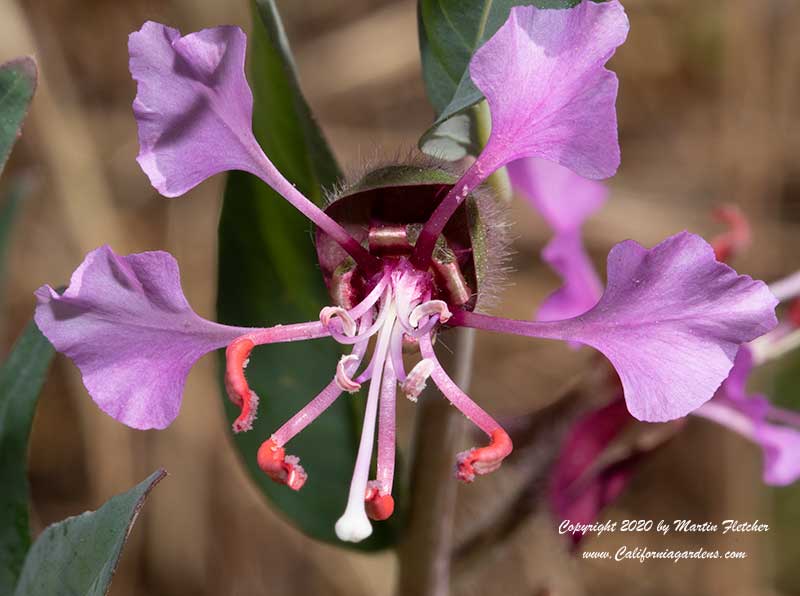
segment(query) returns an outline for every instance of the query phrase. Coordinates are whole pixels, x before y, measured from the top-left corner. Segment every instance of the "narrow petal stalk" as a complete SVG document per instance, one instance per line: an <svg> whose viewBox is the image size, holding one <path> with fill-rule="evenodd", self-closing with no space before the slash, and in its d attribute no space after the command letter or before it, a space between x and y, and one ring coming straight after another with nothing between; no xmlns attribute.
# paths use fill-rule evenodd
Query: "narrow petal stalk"
<svg viewBox="0 0 800 596"><path fill-rule="evenodd" d="M246 37L241 28L230 26L217 27L182 36L178 30L153 22L146 22L140 30L131 34L129 39L130 71L137 84L137 93L133 106L138 126L140 150L137 160L155 188L164 196L173 197L182 195L207 178L224 171L242 170L259 177L338 243L369 273L379 270L379 262L337 223L295 188L275 167L261 149L252 131L253 97L244 74Z"/></svg>
<svg viewBox="0 0 800 596"><path fill-rule="evenodd" d="M498 168L524 157L539 157L559 163L587 178L598 179L610 177L616 172L620 161L615 106L618 84L615 74L603 67L627 36L628 21L620 2L612 0L604 3L583 2L571 10L549 10L529 6L512 8L508 21L474 54L470 63L470 77L489 103L492 121L492 129L488 142L476 160L439 205L421 232L412 261L419 266L428 263L436 240L453 214L469 193Z"/></svg>
<svg viewBox="0 0 800 596"><path fill-rule="evenodd" d="M596 306L583 315L565 321L547 322L516 321L462 311L455 313L449 324L527 336L575 341L594 347L608 358L620 376L629 410L639 420L661 422L684 416L710 399L731 370L735 356L741 345L762 335L777 325L774 311L777 302L764 283L738 274L729 267L716 261L711 247L699 237L685 232L667 239L649 251L632 241L621 242L609 252L607 289Z"/></svg>

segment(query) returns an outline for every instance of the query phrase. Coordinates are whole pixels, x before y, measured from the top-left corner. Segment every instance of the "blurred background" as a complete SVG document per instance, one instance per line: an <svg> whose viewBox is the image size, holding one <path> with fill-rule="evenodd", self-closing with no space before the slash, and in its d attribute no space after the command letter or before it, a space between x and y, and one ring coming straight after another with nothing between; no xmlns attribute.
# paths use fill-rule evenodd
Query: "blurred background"
<svg viewBox="0 0 800 596"><path fill-rule="evenodd" d="M630 237L648 246L685 228L709 238L722 230L710 215L714 204L733 203L745 211L753 226L753 246L734 263L739 271L770 281L799 268L800 239L800 4L795 0L744 1L627 0L632 34L610 63L621 79L619 110L623 162L607 207L586 226L587 244L599 267L612 244ZM0 0L0 62L21 54L35 54L42 76L30 115L0 188L18 175L27 175L33 186L14 236L4 298L3 339L7 347L30 317L38 285L65 283L86 252L107 242L119 253L169 249L180 262L185 293L198 314L214 318L216 226L224 177L216 177L180 200L159 198L137 166L136 129L130 106L136 90L127 70L127 35L152 18L188 32L222 23L250 27L246 0L132 0L122 3L93 0ZM249 482L230 443L217 388L213 357L204 358L189 377L181 416L167 431L135 433L102 414L88 397L72 364L59 356L43 393L33 432L30 468L35 529L102 503L162 465L171 475L154 491L136 525L110 592L116 595L391 595L397 566L393 554L359 555L314 542L297 533L269 508ZM747 550L744 561L624 562L586 561L571 557L547 512L538 506L519 519L513 533L479 557L458 557L453 567L453 594L540 594L745 595L800 594L800 488L770 489L761 484L761 452L743 440L702 420L690 420L686 430L646 462L627 493L604 516L610 519L762 520L771 524L768 534L644 536L635 544L667 547ZM302 87L343 167L357 172L368 162L409 153L432 120L420 74L413 0L277 0L296 56ZM593 362L588 354L545 342L486 335L478 338L472 395L496 416L507 417L550 404L575 375ZM525 319L558 282L537 258L549 232L518 200L511 206L515 239L514 270L497 312ZM456 543L475 533L491 504L501 502L517 479L512 466L459 491ZM756 380L762 389L781 391L780 400L800 406L797 383L775 383L788 373L775 367ZM615 534L587 539L584 548L615 550L624 540Z"/></svg>

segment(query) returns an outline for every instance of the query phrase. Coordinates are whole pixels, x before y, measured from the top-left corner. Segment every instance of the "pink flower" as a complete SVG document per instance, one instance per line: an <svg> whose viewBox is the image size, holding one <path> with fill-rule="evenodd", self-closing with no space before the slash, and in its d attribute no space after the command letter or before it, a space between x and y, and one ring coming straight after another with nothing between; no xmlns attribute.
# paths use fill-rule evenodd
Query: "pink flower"
<svg viewBox="0 0 800 596"><path fill-rule="evenodd" d="M351 350L331 373L331 382L305 407L265 440L258 452L259 466L272 478L297 491L307 477L297 458L286 454L287 443L342 394L369 382L364 424L346 509L335 529L342 540L359 541L372 532L368 517L381 520L391 515L395 441L394 412L397 386L414 400L430 377L444 395L487 435L488 444L457 456L457 476L466 481L497 468L513 447L500 425L456 386L441 367L431 345L442 327L461 326L584 343L604 352L620 373L631 413L646 420L664 420L684 415L710 398L730 369L738 347L774 327L774 300L765 286L715 261L711 248L697 236L681 233L648 250L628 240L610 252L608 289L593 309L570 320L533 323L473 313L475 287L465 273L473 259L471 243L459 245L446 228L465 200L495 169L518 158L538 156L559 162L586 176L611 176L619 161L614 107L617 79L603 65L627 34L627 19L618 2L584 3L570 10L513 9L507 23L474 55L469 72L488 100L494 121L491 140L469 170L456 183L433 186L423 220L387 222L368 212L375 204L361 203L370 229L348 227L335 202L323 211L299 193L262 152L251 132L252 100L244 75L244 34L235 27L221 27L183 36L162 24L148 23L130 37L131 71L139 86L134 108L139 125L141 165L155 187L168 196L180 195L214 173L237 168L258 176L316 224L321 265L335 303L321 309L318 321L253 329L225 327L194 315L181 293L177 266L171 256L160 252L121 257L104 247L88 255L62 296L46 285L38 291L37 323L53 344L79 366L89 393L110 415L136 428L163 428L177 416L187 371L202 354L227 345L226 383L231 400L242 408L233 431L248 431L259 403L243 372L249 354L256 345L330 337ZM402 346L418 346L422 357L411 370L404 370ZM377 426L377 476L368 479ZM419 187L397 187L390 191L410 198ZM448 256L435 251L438 242ZM418 223L420 235L409 233Z"/></svg>

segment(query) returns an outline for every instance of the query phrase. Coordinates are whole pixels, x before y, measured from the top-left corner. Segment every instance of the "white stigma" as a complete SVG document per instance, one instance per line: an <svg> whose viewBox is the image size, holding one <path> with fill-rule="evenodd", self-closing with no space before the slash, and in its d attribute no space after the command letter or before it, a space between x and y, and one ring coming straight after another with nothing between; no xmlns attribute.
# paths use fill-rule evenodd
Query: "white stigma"
<svg viewBox="0 0 800 596"><path fill-rule="evenodd" d="M343 541L356 543L368 538L372 532L372 526L366 514L362 498L360 507L351 507L349 503L345 512L335 524L335 531L338 538Z"/></svg>

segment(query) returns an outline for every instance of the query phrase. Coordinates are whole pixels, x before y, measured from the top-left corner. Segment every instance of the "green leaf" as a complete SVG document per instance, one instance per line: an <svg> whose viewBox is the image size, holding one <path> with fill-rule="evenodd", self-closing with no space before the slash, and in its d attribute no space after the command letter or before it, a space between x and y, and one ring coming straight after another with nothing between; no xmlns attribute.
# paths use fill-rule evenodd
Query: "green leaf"
<svg viewBox="0 0 800 596"><path fill-rule="evenodd" d="M0 582L0 594L11 594L21 571L30 542L28 510L27 445L37 400L54 352L50 343L41 333L32 321L16 343L9 357L0 370L0 488Z"/></svg>
<svg viewBox="0 0 800 596"><path fill-rule="evenodd" d="M334 535L334 524L344 509L357 450L358 420L353 397L345 395L289 444L288 452L299 456L310 478L298 493L271 481L257 466L256 455L260 444L332 380L340 349L331 339L256 347L246 371L251 388L261 396L259 415L251 431L235 435L235 443L256 485L298 529L317 539L341 544ZM234 172L229 175L219 228L218 320L231 325L262 326L318 319L320 309L329 302L312 242L312 224L260 180L247 174ZM276 167L310 199L323 205L323 187L333 187L340 174L335 161L300 92L288 43L273 1L259 0L251 41L250 78L254 96L254 131L261 145ZM375 550L389 545L394 537L389 523L377 523L372 537L355 548ZM228 416L232 422L238 412L223 394Z"/></svg>
<svg viewBox="0 0 800 596"><path fill-rule="evenodd" d="M164 470L158 470L131 490L112 498L96 511L83 513L47 527L35 542L28 555L14 596L102 596L107 594L123 548L147 496L154 486L167 475Z"/></svg>
<svg viewBox="0 0 800 596"><path fill-rule="evenodd" d="M26 115L36 87L37 79L37 70L35 61L30 57L22 57L0 65L0 172L1 174L13 145L20 133L23 121Z"/></svg>
<svg viewBox="0 0 800 596"><path fill-rule="evenodd" d="M19 176L11 181L10 188L4 195L0 204L0 293L5 285L5 270L8 259L8 253L13 225L16 220L22 200L31 191L31 182L29 178L25 176ZM2 297L0 294L0 303L2 303Z"/></svg>
<svg viewBox="0 0 800 596"><path fill-rule="evenodd" d="M579 4L580 0L418 0L418 25L419 41L425 87L436 114L436 120L420 141L420 148L427 153L445 159L458 159L464 139L470 136L462 134L454 141L448 143L446 134L438 130L441 125L454 116L479 102L483 97L470 78L468 67L470 59L476 50L497 31L508 18L512 6L534 5L540 8L565 9ZM437 138L440 142L431 144Z"/></svg>

